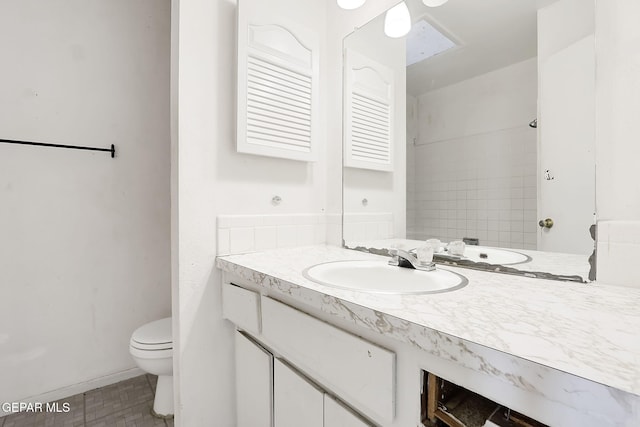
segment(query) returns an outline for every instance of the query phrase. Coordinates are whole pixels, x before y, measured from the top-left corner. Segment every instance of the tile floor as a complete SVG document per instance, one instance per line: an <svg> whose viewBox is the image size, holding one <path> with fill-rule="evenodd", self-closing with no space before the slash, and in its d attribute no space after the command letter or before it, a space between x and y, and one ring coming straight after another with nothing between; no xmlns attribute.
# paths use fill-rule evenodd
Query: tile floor
<svg viewBox="0 0 640 427"><path fill-rule="evenodd" d="M76 395L58 401L61 409L64 402L69 403L70 411L66 412L18 413L0 418L0 427L153 427L157 426L168 427L174 427L174 420L164 420L153 417L150 412L152 407L157 377L150 375L142 375L115 384Z"/></svg>

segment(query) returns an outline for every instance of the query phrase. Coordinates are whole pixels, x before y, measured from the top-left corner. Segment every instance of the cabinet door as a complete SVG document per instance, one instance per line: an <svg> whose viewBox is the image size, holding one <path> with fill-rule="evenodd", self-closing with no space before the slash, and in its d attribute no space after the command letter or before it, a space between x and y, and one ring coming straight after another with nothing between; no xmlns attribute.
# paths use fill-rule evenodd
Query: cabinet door
<svg viewBox="0 0 640 427"><path fill-rule="evenodd" d="M272 394L273 384L273 355L268 352L241 333L236 331L235 337L236 357L236 395L237 427L272 427L273 414L272 410L273 406Z"/></svg>
<svg viewBox="0 0 640 427"><path fill-rule="evenodd" d="M395 354L389 351L274 300L263 296L261 302L263 335L274 348L295 366L299 368L315 381L321 384L349 405L379 424L389 425L393 423L395 411Z"/></svg>
<svg viewBox="0 0 640 427"><path fill-rule="evenodd" d="M323 397L324 393L278 359L274 359L274 413L275 427L323 427L324 422L323 417Z"/></svg>
<svg viewBox="0 0 640 427"><path fill-rule="evenodd" d="M370 427L373 426L363 420L354 413L340 404L329 395L325 394L324 399L324 427Z"/></svg>

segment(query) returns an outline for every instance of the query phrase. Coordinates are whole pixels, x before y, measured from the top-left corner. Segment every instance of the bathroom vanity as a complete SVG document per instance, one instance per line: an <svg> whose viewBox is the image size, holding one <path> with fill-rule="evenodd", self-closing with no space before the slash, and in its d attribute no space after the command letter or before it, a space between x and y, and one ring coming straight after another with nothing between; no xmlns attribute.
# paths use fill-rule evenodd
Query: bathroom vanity
<svg viewBox="0 0 640 427"><path fill-rule="evenodd" d="M305 426L430 426L436 412L447 406L427 404L446 392L443 384L465 389L493 402L547 426L636 426L640 424L640 344L635 331L640 321L640 291L593 284L569 283L451 268L470 282L466 286L449 292L426 294L371 293L325 286L305 278L302 271L314 265L339 260L382 260L386 258L325 245L219 257L216 265L223 270L223 313L236 327L236 375L238 426L297 426L302 419Z"/></svg>

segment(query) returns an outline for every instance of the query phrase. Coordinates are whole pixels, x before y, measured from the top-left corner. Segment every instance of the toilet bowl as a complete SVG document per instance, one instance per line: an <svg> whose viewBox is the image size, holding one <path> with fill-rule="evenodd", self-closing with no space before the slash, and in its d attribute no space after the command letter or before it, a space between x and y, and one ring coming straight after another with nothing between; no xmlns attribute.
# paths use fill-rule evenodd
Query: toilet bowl
<svg viewBox="0 0 640 427"><path fill-rule="evenodd" d="M165 418L173 416L173 347L171 317L147 323L135 330L131 337L129 350L138 367L148 373L158 376L153 408L154 415Z"/></svg>

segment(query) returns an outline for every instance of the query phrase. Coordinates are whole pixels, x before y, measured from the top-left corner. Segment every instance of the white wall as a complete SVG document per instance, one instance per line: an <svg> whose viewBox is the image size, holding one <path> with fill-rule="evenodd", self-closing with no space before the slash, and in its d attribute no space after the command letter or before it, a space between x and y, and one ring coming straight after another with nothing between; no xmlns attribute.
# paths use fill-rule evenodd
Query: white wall
<svg viewBox="0 0 640 427"><path fill-rule="evenodd" d="M637 24L640 13L640 3L634 0L618 0L614 2L596 1L596 54L597 60L596 119L596 204L599 220L598 243L598 281L624 286L640 286L640 275L637 269L637 260L640 256L640 180L638 176L638 160L640 156L640 128L637 124L637 119L640 114L640 75L637 70L640 65L640 28Z"/></svg>
<svg viewBox="0 0 640 427"><path fill-rule="evenodd" d="M640 58L640 29L636 22L640 14L640 2L629 0L621 0L614 2L597 2L596 6L597 90L597 173L598 177L597 192L597 203L599 218L603 220L640 220L640 181L637 177L637 161L640 157L640 146L638 142L640 129L637 125L637 119L640 108L640 76L637 71Z"/></svg>
<svg viewBox="0 0 640 427"><path fill-rule="evenodd" d="M236 0L174 0L173 51L172 60L176 73L172 82L174 97L172 176L174 209L172 223L175 240L172 247L175 274L173 280L173 310L179 317L174 330L174 365L176 369L176 425L187 426L209 426L215 419L215 426L234 426L233 344L231 323L222 320L220 300L220 272L215 268L216 242L216 216L220 214L322 213L325 207L326 162L323 151L315 164L235 153L235 42ZM324 35L326 26L326 3L322 0L300 2L293 0L263 2L256 7L268 7L271 12L294 15L300 23ZM274 194L282 197L282 204L275 206L270 203ZM327 80L321 80L321 88L329 87ZM324 103L321 120L325 122ZM321 56L321 64L326 64L325 58ZM320 52L325 51L324 40ZM324 133L318 140L325 141Z"/></svg>
<svg viewBox="0 0 640 427"><path fill-rule="evenodd" d="M415 226L411 237L416 239L439 238L447 241L464 237L479 238L482 245L536 249L536 131L527 125L536 115L537 83L536 58L528 60L421 95L418 99L418 139L414 151L414 204L416 208Z"/></svg>
<svg viewBox="0 0 640 427"><path fill-rule="evenodd" d="M419 144L426 144L521 127L528 127L528 123L535 118L537 94L537 71L536 60L534 58L481 75L447 87L422 94L419 98Z"/></svg>
<svg viewBox="0 0 640 427"><path fill-rule="evenodd" d="M394 131L392 136L394 172L383 172L347 167L343 171L344 212L349 214L360 213L375 214L389 212L393 213L394 228L393 237L404 237L406 229L406 129L405 125L406 119L406 43L404 38L389 38L384 33L384 14L347 37L344 42L344 46L390 68L393 72L394 86ZM352 234L348 228L354 225L345 223L345 236ZM362 202L363 198L368 200L366 207Z"/></svg>
<svg viewBox="0 0 640 427"><path fill-rule="evenodd" d="M58 399L138 372L127 348L131 332L143 323L170 315L169 170L169 1L147 0L135 1L25 0L17 2L3 2L0 18L0 48L3 60L0 85L0 138L107 147L114 142L117 148L116 160L105 153L0 144L0 402Z"/></svg>

